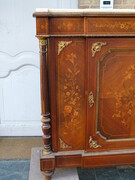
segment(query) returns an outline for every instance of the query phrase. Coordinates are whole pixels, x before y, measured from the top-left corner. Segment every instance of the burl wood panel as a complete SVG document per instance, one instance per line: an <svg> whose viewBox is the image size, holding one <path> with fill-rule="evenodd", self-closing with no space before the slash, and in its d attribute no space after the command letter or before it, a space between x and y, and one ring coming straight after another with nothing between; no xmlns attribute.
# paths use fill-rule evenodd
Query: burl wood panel
<svg viewBox="0 0 135 180"><path fill-rule="evenodd" d="M88 101L87 116L87 124L88 122L87 131L87 145L86 149L93 151L101 151L109 149L129 149L135 147L135 84L135 39L125 38L121 38L113 39L103 38L93 39L89 40L89 46L90 52L88 56L89 61L88 70L88 92L92 91L94 96L94 105L90 108ZM91 143L97 143L98 147L94 148L89 146L89 137L92 136L93 140ZM93 48L92 47L97 45L95 43L102 44L102 46L98 46L95 51L94 56L92 52Z"/></svg>
<svg viewBox="0 0 135 180"><path fill-rule="evenodd" d="M84 148L84 144L85 130L84 131L85 123L85 115L84 111L85 107L84 100L84 91L85 69L85 40L83 39L74 39L70 38L64 39L60 38L55 41L56 57L56 76L57 98L57 111L58 133L58 142L59 150L73 150L82 149Z"/></svg>
<svg viewBox="0 0 135 180"><path fill-rule="evenodd" d="M58 35L63 34L83 34L84 32L84 18L51 18L50 21L50 34L60 34Z"/></svg>
<svg viewBox="0 0 135 180"><path fill-rule="evenodd" d="M126 18L120 17L112 18L110 17L106 18L102 17L99 17L95 18L87 18L86 23L86 33L89 34L89 33L96 34L111 34L109 33L114 34L134 34L135 32L135 23L134 18Z"/></svg>

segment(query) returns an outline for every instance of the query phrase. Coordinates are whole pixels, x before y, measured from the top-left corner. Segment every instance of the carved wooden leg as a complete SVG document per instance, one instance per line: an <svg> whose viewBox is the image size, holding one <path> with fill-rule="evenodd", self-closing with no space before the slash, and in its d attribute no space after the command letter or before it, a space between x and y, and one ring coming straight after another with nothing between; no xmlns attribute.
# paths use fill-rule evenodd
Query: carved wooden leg
<svg viewBox="0 0 135 180"><path fill-rule="evenodd" d="M45 175L45 180L51 180L51 177L53 173L52 171L46 171L42 173Z"/></svg>
<svg viewBox="0 0 135 180"><path fill-rule="evenodd" d="M48 74L48 61L47 63L48 57L48 51L47 53L48 47L48 43L46 38L42 37L39 38L40 52L40 72L41 90L41 112L42 116L43 116L41 120L42 124L43 138L44 145L44 149L43 154L46 155L51 153L51 122L50 115L49 98L49 91Z"/></svg>

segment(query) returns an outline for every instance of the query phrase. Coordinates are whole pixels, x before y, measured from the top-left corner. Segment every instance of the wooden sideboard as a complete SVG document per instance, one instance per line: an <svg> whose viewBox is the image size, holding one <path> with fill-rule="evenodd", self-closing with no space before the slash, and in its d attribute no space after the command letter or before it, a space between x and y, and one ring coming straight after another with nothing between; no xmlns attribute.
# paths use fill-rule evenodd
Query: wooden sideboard
<svg viewBox="0 0 135 180"><path fill-rule="evenodd" d="M70 167L75 167L79 166L83 168L121 165L130 164L135 164L135 11L129 12L122 11L119 13L114 11L110 12L95 11L89 10L64 10L44 10L33 13L33 16L36 17L36 35L39 39L40 51L40 62L41 94L42 126L44 147L41 152L40 163L41 171L43 171L47 179L51 179L51 176L55 168Z"/></svg>

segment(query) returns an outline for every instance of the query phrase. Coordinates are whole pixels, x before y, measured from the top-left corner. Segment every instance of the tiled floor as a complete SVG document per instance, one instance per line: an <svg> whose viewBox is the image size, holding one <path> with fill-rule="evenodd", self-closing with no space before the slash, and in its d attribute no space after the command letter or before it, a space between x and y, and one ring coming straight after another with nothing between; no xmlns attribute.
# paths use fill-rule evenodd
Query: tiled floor
<svg viewBox="0 0 135 180"><path fill-rule="evenodd" d="M82 180L135 180L135 166L120 166L118 167L99 168L88 169L84 169L78 168L79 179ZM29 174L29 172L30 160L0 160L0 180L28 180Z"/></svg>
<svg viewBox="0 0 135 180"><path fill-rule="evenodd" d="M29 174L30 160L0 160L0 180L28 180Z"/></svg>
<svg viewBox="0 0 135 180"><path fill-rule="evenodd" d="M43 146L42 139L41 137L25 137L23 138L0 138L0 149L0 180L28 180L29 174L30 165L31 149L34 147L41 147ZM135 166L120 166L118 167L98 168L88 169L84 169L78 168L79 179L82 180L135 180ZM26 160L23 159L28 159Z"/></svg>
<svg viewBox="0 0 135 180"><path fill-rule="evenodd" d="M85 169L78 168L79 179L82 180L135 180L135 166L119 166L117 167L113 167L101 168Z"/></svg>

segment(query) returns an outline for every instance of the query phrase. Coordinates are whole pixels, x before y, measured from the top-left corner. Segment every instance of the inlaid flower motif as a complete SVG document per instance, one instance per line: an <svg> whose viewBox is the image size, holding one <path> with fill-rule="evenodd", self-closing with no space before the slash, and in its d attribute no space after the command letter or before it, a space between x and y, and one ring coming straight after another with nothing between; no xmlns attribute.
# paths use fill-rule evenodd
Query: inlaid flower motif
<svg viewBox="0 0 135 180"><path fill-rule="evenodd" d="M70 96L70 92L67 92L66 95L69 96Z"/></svg>
<svg viewBox="0 0 135 180"><path fill-rule="evenodd" d="M78 116L78 112L76 111L74 111L74 116Z"/></svg>
<svg viewBox="0 0 135 180"><path fill-rule="evenodd" d="M97 28L107 28L113 30L111 29L116 29L116 28L121 30L125 30L126 31L130 29L133 30L135 30L135 23L132 21L126 21L120 22L119 20L117 21L117 20L112 23L108 23L108 22L103 24L102 21L100 23L99 21L93 25Z"/></svg>
<svg viewBox="0 0 135 180"><path fill-rule="evenodd" d="M110 95L110 94L114 96L116 102L115 105L115 111L111 118L114 118L119 119L123 125L128 127L129 125L129 121L131 120L132 112L134 111L135 103L135 84L133 82L135 78L135 64L131 64L127 69L123 75L122 83L124 88L123 89L122 91L112 92L112 91L107 93L106 95Z"/></svg>
<svg viewBox="0 0 135 180"><path fill-rule="evenodd" d="M78 78L79 77L77 77L80 72L79 67L78 69L77 59L77 55L75 53L71 53L66 56L66 61L70 64L66 70L65 73L65 83L63 87L64 93L64 106L63 108L64 122L66 121L66 123L65 123L67 128L70 127L70 131L71 130L77 127L78 122L77 122L79 114L80 108L80 99L81 97L80 92L80 88L78 82L77 83ZM71 123L70 125L68 124Z"/></svg>
<svg viewBox="0 0 135 180"><path fill-rule="evenodd" d="M72 107L67 105L67 106L64 107L64 111L68 113L68 114L71 113L72 109Z"/></svg>
<svg viewBox="0 0 135 180"><path fill-rule="evenodd" d="M121 23L120 26L121 29L128 30L130 27L130 23Z"/></svg>

